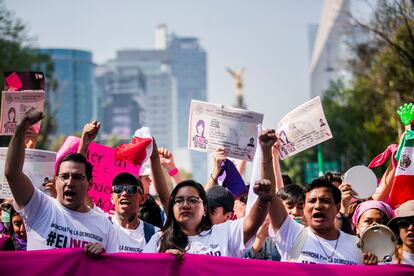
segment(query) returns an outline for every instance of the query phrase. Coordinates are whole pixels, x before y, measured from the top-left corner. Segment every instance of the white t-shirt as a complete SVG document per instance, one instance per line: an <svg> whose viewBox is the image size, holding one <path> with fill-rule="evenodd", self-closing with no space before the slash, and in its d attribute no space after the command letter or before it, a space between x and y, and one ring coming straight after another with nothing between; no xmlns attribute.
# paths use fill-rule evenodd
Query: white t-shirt
<svg viewBox="0 0 414 276"><path fill-rule="evenodd" d="M409 265L414 266L414 254L404 251L402 251L402 259L401 264L405 264ZM395 265L397 262L397 261L394 256L392 263L393 262Z"/></svg>
<svg viewBox="0 0 414 276"><path fill-rule="evenodd" d="M331 264L349 264L354 265L363 263L362 252L357 246L358 238L340 231L340 235L338 240L326 240L320 237L317 237L308 227L303 231L306 231L306 239L300 252L296 262L308 263ZM281 255L281 261L289 261L291 251L298 239L300 233L304 226L296 222L291 218L288 215L279 230L275 233L273 227L269 227L269 233L276 245Z"/></svg>
<svg viewBox="0 0 414 276"><path fill-rule="evenodd" d="M193 254L201 254L217 256L222 256L239 257L243 255L244 251L252 246L254 239L254 235L245 246L244 241L243 224L244 218L232 221L227 221L217 225L213 225L210 230L201 232L199 235L192 236L188 236L189 248L186 252ZM153 253L159 251L159 244L158 242L162 232L157 232L151 239L144 249L144 252Z"/></svg>
<svg viewBox="0 0 414 276"><path fill-rule="evenodd" d="M34 192L28 204L23 209L19 209L16 205L16 210L20 213L24 220L26 228L28 241L27 246L28 250L48 249L59 248L75 248L84 247L87 243L100 242L107 252L117 252L119 247L118 243L118 239L111 223L108 218L106 218L92 209L85 213L73 211L63 206L56 200L46 195L37 189L34 189Z"/></svg>
<svg viewBox="0 0 414 276"><path fill-rule="evenodd" d="M144 229L144 223L141 219L137 229L127 229L122 227L118 222L115 216L112 219L114 228L117 233L119 240L119 252L142 252L146 244ZM157 232L161 229L154 227L155 232Z"/></svg>

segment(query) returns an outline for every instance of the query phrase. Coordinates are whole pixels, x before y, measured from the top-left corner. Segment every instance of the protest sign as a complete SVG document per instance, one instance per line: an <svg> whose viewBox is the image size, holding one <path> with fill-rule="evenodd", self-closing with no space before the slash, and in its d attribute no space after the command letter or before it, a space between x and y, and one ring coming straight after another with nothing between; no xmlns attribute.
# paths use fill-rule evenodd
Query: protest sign
<svg viewBox="0 0 414 276"><path fill-rule="evenodd" d="M226 107L221 105L192 100L189 120L188 143L188 148L194 150L206 152L211 152L218 146L225 146L227 157L252 161L257 145L257 135L258 137L257 125L261 124L263 120L263 114L235 108Z"/></svg>
<svg viewBox="0 0 414 276"><path fill-rule="evenodd" d="M132 164L131 162L118 160L114 158L116 150L113 148L96 143L91 143L88 147L86 154L87 160L92 164L93 168L92 174L93 176L92 181L93 183L88 193L94 203L105 212L109 213L112 210L114 210L114 206L111 202L112 179L118 174L122 172L128 172L134 175L138 175L140 170L141 166ZM70 153L76 153L80 142L79 137L69 136L60 149L57 155L57 163L66 155Z"/></svg>
<svg viewBox="0 0 414 276"><path fill-rule="evenodd" d="M45 99L45 91L28 91L20 92L6 91L2 91L2 103L0 123L0 135L13 135L16 127L24 116L26 111L33 107L39 111L43 112ZM41 123L40 121L32 126L37 134L40 128Z"/></svg>
<svg viewBox="0 0 414 276"><path fill-rule="evenodd" d="M283 117L276 127L276 131L281 145L279 150L281 159L291 156L332 138L333 137L326 119L324 113L320 98L316 97L296 108Z"/></svg>
<svg viewBox="0 0 414 276"><path fill-rule="evenodd" d="M23 172L28 176L35 188L38 188L43 191L42 184L50 179L53 179L54 175L54 169L56 157L56 152L47 151L34 149L26 149L25 153L25 157L23 169ZM0 148L0 198L13 198L7 180L4 174L5 162L8 148Z"/></svg>

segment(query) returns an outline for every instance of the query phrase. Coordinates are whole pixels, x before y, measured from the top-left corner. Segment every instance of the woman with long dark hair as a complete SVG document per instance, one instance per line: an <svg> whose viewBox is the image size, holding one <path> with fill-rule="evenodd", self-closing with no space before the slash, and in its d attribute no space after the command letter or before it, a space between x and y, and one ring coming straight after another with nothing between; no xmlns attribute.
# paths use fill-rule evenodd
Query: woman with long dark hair
<svg viewBox="0 0 414 276"><path fill-rule="evenodd" d="M144 250L144 252L167 252L174 253L183 252L197 254L206 254L218 256L228 256L239 257L252 241L255 234L262 223L267 213L267 209L271 198L271 186L270 181L262 180L255 183L255 190L259 198L253 206L249 215L243 219L232 221L228 221L222 224L212 225L209 215L206 193L202 185L192 180L188 180L180 183L172 191L167 213L167 219L164 227L160 233L154 235Z"/></svg>

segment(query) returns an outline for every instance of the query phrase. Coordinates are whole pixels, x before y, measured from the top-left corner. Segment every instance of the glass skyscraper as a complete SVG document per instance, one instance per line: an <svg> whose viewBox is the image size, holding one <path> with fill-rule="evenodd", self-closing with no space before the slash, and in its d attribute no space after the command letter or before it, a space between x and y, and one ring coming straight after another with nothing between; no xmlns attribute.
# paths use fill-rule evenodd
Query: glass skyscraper
<svg viewBox="0 0 414 276"><path fill-rule="evenodd" d="M48 48L46 49L39 49L40 52L49 55L54 65L54 78L58 83L58 87L56 91L46 91L47 99L51 113L55 116L58 126L56 135L71 135L78 131L82 131L84 124L92 119L93 77L94 64L92 62L92 52L72 49L64 49Z"/></svg>

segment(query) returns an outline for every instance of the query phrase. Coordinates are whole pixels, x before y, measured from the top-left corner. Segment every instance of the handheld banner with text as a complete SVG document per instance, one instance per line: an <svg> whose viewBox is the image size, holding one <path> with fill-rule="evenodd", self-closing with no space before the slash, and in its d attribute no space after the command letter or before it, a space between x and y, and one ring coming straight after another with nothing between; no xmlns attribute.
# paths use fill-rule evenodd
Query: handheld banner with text
<svg viewBox="0 0 414 276"><path fill-rule="evenodd" d="M54 175L54 168L56 157L56 152L47 151L43 150L31 149L25 149L25 157L23 169L23 172L28 176L35 188L37 188L43 191L42 186L43 183L48 182L49 179L53 179ZM5 162L8 148L0 148L0 198L13 198L6 178L4 174Z"/></svg>
<svg viewBox="0 0 414 276"><path fill-rule="evenodd" d="M45 91L17 92L2 91L2 99L0 125L0 135L13 135L16 127L20 122L24 116L26 111L33 107L39 111L43 112L44 108L45 96ZM33 125L33 127L36 133L39 133L41 122L39 122Z"/></svg>
<svg viewBox="0 0 414 276"><path fill-rule="evenodd" d="M279 149L281 159L291 156L332 138L333 137L326 119L324 113L320 97L316 97L296 108L283 117L276 127L276 133L281 144Z"/></svg>
<svg viewBox="0 0 414 276"><path fill-rule="evenodd" d="M135 165L130 162L118 160L114 158L116 150L113 148L96 143L91 143L88 148L86 155L87 160L93 165L93 172L92 185L88 192L88 193L95 205L107 213L115 209L111 201L112 179L118 174L122 172L128 172L134 175L138 175L140 171L141 166ZM79 137L69 136L64 143L58 152L56 166L60 160L66 155L70 153L76 153L80 143Z"/></svg>
<svg viewBox="0 0 414 276"><path fill-rule="evenodd" d="M258 134L257 129L257 125L262 124L263 118L263 114L246 110L222 106L222 105L193 100L192 99L189 120L188 143L188 148L194 150L206 152L211 152L218 146L225 146L227 157L245 160L252 161L254 156L255 150L258 144L257 141Z"/></svg>

